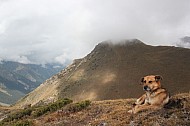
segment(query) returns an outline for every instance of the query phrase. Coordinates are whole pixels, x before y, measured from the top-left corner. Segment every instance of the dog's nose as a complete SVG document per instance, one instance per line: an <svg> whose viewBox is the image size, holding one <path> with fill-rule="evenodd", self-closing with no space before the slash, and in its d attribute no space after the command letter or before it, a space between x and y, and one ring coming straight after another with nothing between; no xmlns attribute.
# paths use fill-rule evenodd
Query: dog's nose
<svg viewBox="0 0 190 126"><path fill-rule="evenodd" d="M148 86L145 86L143 88L146 92L148 88Z"/></svg>

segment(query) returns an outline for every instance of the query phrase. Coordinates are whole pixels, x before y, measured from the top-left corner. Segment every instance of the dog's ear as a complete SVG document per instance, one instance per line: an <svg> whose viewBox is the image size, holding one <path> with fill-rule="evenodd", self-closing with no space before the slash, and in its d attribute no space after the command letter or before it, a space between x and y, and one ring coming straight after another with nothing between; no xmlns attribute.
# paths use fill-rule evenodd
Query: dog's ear
<svg viewBox="0 0 190 126"><path fill-rule="evenodd" d="M155 78L156 83L157 82L163 79L163 77L159 75L156 75Z"/></svg>
<svg viewBox="0 0 190 126"><path fill-rule="evenodd" d="M144 78L143 76L140 80L140 84L143 84L144 80Z"/></svg>

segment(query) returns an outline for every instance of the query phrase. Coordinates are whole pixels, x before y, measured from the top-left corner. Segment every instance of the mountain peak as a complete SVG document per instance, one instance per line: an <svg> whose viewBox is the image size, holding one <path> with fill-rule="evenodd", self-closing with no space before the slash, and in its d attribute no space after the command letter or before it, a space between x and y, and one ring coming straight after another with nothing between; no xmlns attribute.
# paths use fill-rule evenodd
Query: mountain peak
<svg viewBox="0 0 190 126"><path fill-rule="evenodd" d="M147 45L145 44L141 41L137 39L126 39L122 40L118 40L120 41L116 40L115 41L113 40L109 40L101 42L97 45L96 46L92 52L100 51L103 50L101 51L111 50L109 49L114 48L118 46L120 47L123 46L121 47L130 46L135 46L135 47L139 46L143 46Z"/></svg>
<svg viewBox="0 0 190 126"><path fill-rule="evenodd" d="M145 44L143 42L137 39L124 39L122 40L110 40L104 41L98 44L97 46L101 46L112 45L122 45L120 44L124 45L128 45L139 44Z"/></svg>

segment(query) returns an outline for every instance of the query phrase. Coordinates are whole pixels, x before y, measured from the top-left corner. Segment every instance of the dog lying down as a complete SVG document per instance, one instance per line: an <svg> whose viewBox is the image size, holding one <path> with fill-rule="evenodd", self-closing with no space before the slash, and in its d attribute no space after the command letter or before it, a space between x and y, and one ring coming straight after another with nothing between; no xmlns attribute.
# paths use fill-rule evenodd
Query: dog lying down
<svg viewBox="0 0 190 126"><path fill-rule="evenodd" d="M160 75L148 75L150 76L146 76L141 79L141 85L143 85L143 89L145 92L146 93L139 98L137 100L134 104L132 109L127 112L132 113L134 114L144 110L152 109L155 110L163 108L165 104L167 104L169 101L169 94L166 89L162 88L161 85L160 80L161 82L162 78Z"/></svg>

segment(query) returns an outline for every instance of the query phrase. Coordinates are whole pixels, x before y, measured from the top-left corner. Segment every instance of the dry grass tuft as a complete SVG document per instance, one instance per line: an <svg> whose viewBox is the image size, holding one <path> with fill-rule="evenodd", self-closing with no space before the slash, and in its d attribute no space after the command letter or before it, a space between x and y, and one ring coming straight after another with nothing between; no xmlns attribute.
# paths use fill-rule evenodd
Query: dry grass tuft
<svg viewBox="0 0 190 126"><path fill-rule="evenodd" d="M65 106L55 112L46 113L46 114L39 117L35 117L31 115L26 116L26 117L21 119L17 119L17 124L22 124L27 123L38 126L44 126L48 125L55 126L63 126L61 125L68 126L72 125L83 126L142 126L172 126L177 125L182 126L186 126L190 125L190 93L179 94L174 96L170 98L170 102L163 108L157 111L149 110L137 113L138 114L129 114L127 111L131 109L132 105L135 101L135 99L124 99L116 100L94 101L84 101L76 103L72 103Z"/></svg>

